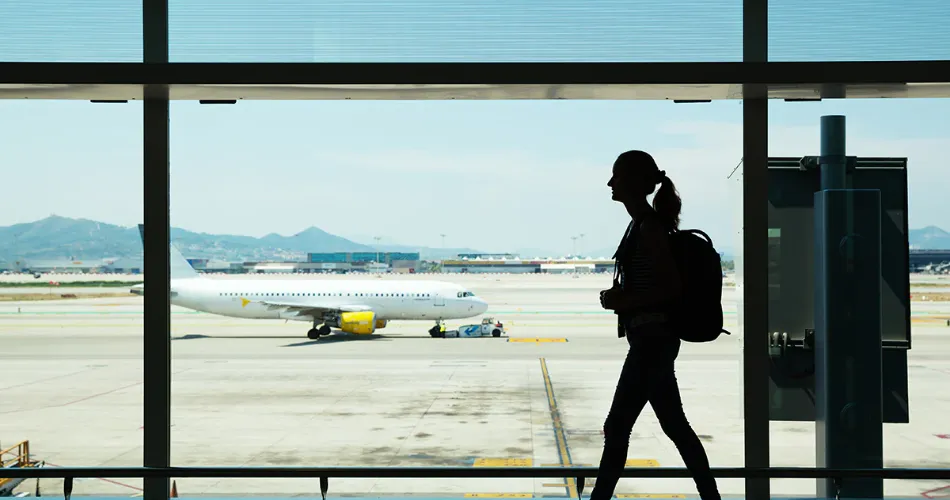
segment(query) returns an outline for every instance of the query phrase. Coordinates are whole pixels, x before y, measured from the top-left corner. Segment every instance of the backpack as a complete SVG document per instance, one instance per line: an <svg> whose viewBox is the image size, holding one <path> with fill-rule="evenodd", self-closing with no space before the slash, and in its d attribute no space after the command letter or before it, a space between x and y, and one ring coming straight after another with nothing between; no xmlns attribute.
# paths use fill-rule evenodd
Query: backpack
<svg viewBox="0 0 950 500"><path fill-rule="evenodd" d="M679 271L682 277L683 297L673 306L670 322L681 340L689 342L709 342L717 339L721 333L731 334L723 326L722 294L723 278L720 255L714 247L711 238L700 229L676 230L670 234L670 245Z"/></svg>
<svg viewBox="0 0 950 500"><path fill-rule="evenodd" d="M717 339L721 333L731 334L723 326L722 294L723 278L720 255L713 245L711 238L700 229L675 230L669 234L670 245L678 269L681 275L683 295L670 309L670 324L681 340L696 343L709 342ZM628 226L628 233L636 232L637 225ZM618 324L618 335L623 337L623 326ZM618 259L621 252L619 247L613 258ZM619 272L613 280L616 286ZM618 268L620 263L619 258L616 262Z"/></svg>

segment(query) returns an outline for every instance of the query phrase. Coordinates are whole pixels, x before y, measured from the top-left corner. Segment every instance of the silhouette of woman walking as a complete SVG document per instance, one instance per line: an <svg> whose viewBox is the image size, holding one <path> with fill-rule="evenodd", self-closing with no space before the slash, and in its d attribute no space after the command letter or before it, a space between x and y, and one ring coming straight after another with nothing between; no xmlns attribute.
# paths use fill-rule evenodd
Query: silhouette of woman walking
<svg viewBox="0 0 950 500"><path fill-rule="evenodd" d="M702 500L721 500L704 447L685 416L674 371L674 363L680 348L680 338L667 325L668 305L681 294L681 282L667 234L678 229L681 201L672 182L647 153L635 150L622 153L615 161L610 182L613 200L622 203L632 218L616 254L617 274L612 288L601 292L601 306L618 314L618 335L627 339L629 348L604 427L605 444L595 485L590 498L596 500L610 499L625 465L631 431L636 420L648 401L651 405L665 434L673 441L692 476ZM656 190L659 185L651 207L646 198Z"/></svg>

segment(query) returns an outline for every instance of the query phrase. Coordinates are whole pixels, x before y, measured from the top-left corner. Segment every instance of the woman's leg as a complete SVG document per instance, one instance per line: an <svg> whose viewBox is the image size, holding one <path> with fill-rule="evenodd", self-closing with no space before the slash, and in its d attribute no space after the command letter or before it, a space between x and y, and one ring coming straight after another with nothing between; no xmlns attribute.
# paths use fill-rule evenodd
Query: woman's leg
<svg viewBox="0 0 950 500"><path fill-rule="evenodd" d="M679 339L675 344L671 343L656 351L654 370L652 374L653 382L649 399L651 405L665 434L671 439L678 450L687 468L691 472L702 500L720 500L720 495L703 445L687 420L683 407L674 369L674 362L679 349Z"/></svg>
<svg viewBox="0 0 950 500"><path fill-rule="evenodd" d="M617 483L625 466L630 435L634 424L648 399L648 391L644 382L647 371L642 355L646 354L641 349L631 346L624 363L615 392L612 404L604 425L605 444L595 484L590 496L591 500L605 500L611 498Z"/></svg>

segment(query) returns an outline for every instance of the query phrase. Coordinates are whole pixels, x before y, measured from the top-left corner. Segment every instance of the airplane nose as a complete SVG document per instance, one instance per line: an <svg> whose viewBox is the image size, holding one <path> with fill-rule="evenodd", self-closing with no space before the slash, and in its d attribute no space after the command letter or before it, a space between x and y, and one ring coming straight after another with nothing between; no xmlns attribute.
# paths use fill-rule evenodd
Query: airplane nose
<svg viewBox="0 0 950 500"><path fill-rule="evenodd" d="M478 311L478 314L481 314L487 311L488 307L488 305L486 301L479 299L478 299L476 307Z"/></svg>

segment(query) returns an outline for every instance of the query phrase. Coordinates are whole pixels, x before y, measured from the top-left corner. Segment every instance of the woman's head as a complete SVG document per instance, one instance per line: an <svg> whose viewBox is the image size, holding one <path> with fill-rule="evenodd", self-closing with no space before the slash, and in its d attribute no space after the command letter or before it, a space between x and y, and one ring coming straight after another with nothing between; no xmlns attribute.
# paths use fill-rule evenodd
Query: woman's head
<svg viewBox="0 0 950 500"><path fill-rule="evenodd" d="M665 221L671 229L678 229L681 206L681 200L672 182L664 171L659 170L652 156L645 152L637 150L632 150L620 154L614 163L611 179L608 184L612 189L612 198L616 201L626 204L634 204L646 201L646 197L656 191L656 195L653 201L653 208Z"/></svg>

